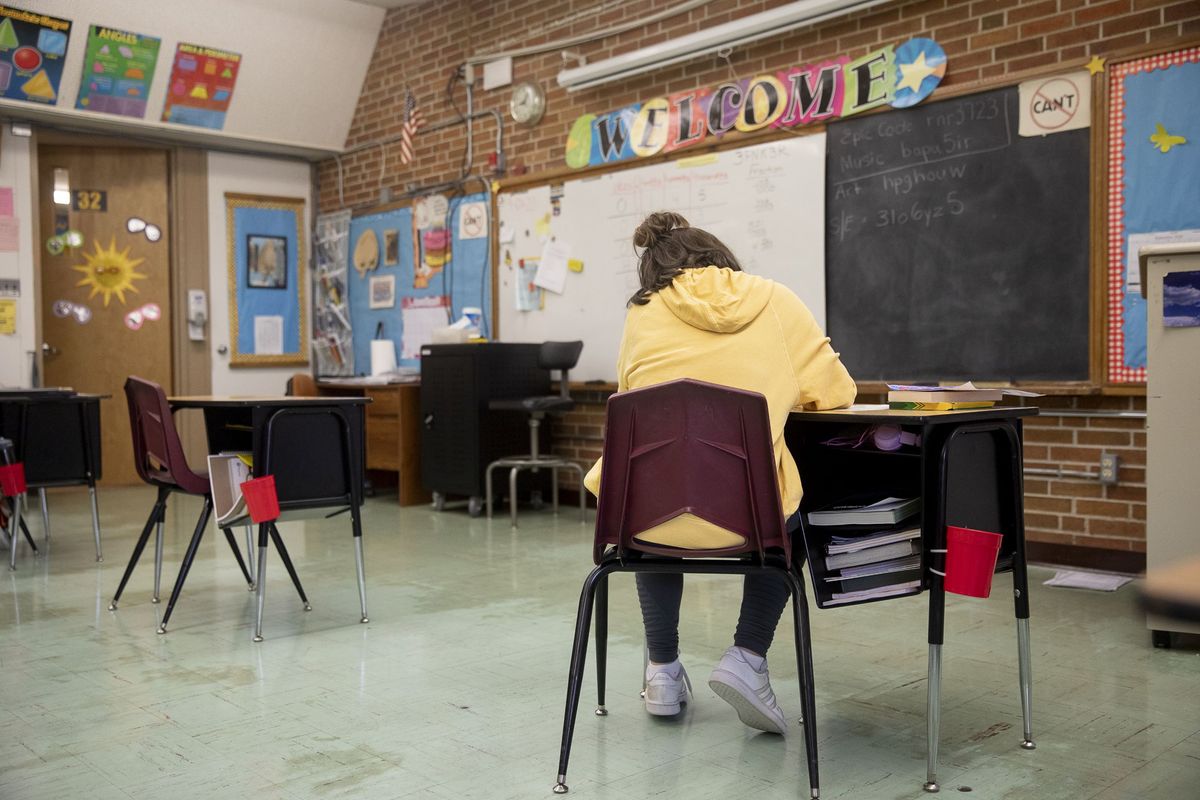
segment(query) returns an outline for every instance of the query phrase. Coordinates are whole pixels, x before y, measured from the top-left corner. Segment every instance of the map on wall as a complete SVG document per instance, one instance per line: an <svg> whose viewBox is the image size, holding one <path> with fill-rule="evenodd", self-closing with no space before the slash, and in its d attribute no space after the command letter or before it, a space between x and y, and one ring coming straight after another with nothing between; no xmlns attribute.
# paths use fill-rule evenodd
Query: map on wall
<svg viewBox="0 0 1200 800"><path fill-rule="evenodd" d="M180 42L177 49L171 73L161 121L191 125L219 130L223 128L238 72L241 58L240 54Z"/></svg>
<svg viewBox="0 0 1200 800"><path fill-rule="evenodd" d="M0 97L38 103L53 104L57 101L72 21L7 6L0 5Z"/></svg>
<svg viewBox="0 0 1200 800"><path fill-rule="evenodd" d="M93 25L89 31L82 76L75 108L138 118L142 118L146 110L147 98L153 78L160 46L159 38Z"/></svg>

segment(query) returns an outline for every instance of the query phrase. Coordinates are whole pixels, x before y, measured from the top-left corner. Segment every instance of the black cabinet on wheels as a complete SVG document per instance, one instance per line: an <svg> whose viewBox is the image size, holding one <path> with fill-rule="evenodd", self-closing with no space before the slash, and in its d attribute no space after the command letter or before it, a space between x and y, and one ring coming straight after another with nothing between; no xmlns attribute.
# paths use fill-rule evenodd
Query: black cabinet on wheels
<svg viewBox="0 0 1200 800"><path fill-rule="evenodd" d="M434 506L440 509L449 497L467 497L471 516L479 516L483 507L485 469L492 460L529 452L529 431L524 413L488 410L488 403L494 399L551 395L551 373L537 366L540 344L490 343L486 344L430 345L421 348L421 479L423 487L434 494ZM527 497L534 491L549 493L550 470L520 474L518 496ZM543 426L541 448L548 449L548 432ZM507 486L497 489L507 493Z"/></svg>

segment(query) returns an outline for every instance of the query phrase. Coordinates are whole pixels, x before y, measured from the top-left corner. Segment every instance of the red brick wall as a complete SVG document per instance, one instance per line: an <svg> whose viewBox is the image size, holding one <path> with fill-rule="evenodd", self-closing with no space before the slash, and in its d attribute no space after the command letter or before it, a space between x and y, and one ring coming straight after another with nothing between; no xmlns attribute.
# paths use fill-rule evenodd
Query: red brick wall
<svg viewBox="0 0 1200 800"><path fill-rule="evenodd" d="M806 63L836 54L860 55L876 47L918 35L935 37L951 57L944 85L967 83L1186 36L1200 36L1200 0L900 0L858 16L833 21L736 49L731 56L733 72L739 77ZM451 70L469 56L562 38L677 6L680 0L630 1L589 17L585 12L610 3L602 0L436 0L388 12L362 91L347 147L398 134L406 85L413 89L429 122L454 116L443 94ZM1101 449L1119 450L1124 465L1118 488L1076 480L1029 479L1027 521L1031 540L1144 552L1144 435L1140 421L1045 418L1028 428L1028 464L1096 470ZM504 146L509 165L533 175L562 167L566 131L579 113L608 111L650 96L717 83L730 76L729 66L715 57L706 57L604 87L568 94L554 80L563 63L558 51L515 60L514 81L538 81L547 92L547 113L533 129L508 124ZM464 131L458 127L417 138L415 165L402 168L395 145L386 149L382 182L379 148L343 158L345 207L364 207L379 201L381 187L395 192L456 177L465 145ZM597 42L570 47L594 61L784 4L788 0L715 0L687 13ZM586 463L598 456L603 396L591 392L590 401L557 426L559 448ZM1044 405L1117 409L1144 408L1144 401L1127 398L1046 398ZM332 161L319 165L321 210L340 209L336 167ZM485 119L475 124L475 172L484 172L494 137L493 122ZM506 111L509 88L477 93L477 108ZM552 31L546 27L569 17L575 21ZM466 102L460 85L455 96L460 107Z"/></svg>

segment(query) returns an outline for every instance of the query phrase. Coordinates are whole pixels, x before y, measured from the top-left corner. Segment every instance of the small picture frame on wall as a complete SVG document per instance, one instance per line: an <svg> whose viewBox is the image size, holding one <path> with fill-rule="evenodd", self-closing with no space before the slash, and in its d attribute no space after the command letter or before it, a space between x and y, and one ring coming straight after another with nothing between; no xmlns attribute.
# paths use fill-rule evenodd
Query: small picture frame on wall
<svg viewBox="0 0 1200 800"><path fill-rule="evenodd" d="M246 285L251 288L281 289L286 290L288 283L287 237L253 234L247 234L246 239Z"/></svg>
<svg viewBox="0 0 1200 800"><path fill-rule="evenodd" d="M306 199L225 193L225 229L230 317L230 367L305 365L309 358L306 252Z"/></svg>
<svg viewBox="0 0 1200 800"><path fill-rule="evenodd" d="M385 275L383 276L372 276L369 280L369 309L375 309L393 308L395 304L395 275Z"/></svg>
<svg viewBox="0 0 1200 800"><path fill-rule="evenodd" d="M384 231L384 266L393 266L399 264L399 235L397 229L388 229Z"/></svg>

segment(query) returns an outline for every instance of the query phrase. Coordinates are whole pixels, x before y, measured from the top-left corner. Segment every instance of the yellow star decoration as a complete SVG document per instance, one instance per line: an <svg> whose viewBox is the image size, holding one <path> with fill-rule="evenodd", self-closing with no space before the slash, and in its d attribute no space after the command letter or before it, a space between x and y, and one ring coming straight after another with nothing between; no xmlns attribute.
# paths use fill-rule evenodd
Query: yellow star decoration
<svg viewBox="0 0 1200 800"><path fill-rule="evenodd" d="M1105 71L1105 65L1106 59L1099 56L1093 56L1086 66L1086 68L1090 75L1095 75L1101 72Z"/></svg>
<svg viewBox="0 0 1200 800"><path fill-rule="evenodd" d="M902 79L895 89L909 88L914 92L918 92L922 81L927 77L935 72L937 68L929 66L925 59L925 53L921 52L915 61L910 64L898 64L902 74Z"/></svg>
<svg viewBox="0 0 1200 800"><path fill-rule="evenodd" d="M1164 153L1169 152L1174 146L1184 144L1188 141L1184 136L1169 134L1160 122L1156 126L1156 132L1149 137L1154 147Z"/></svg>
<svg viewBox="0 0 1200 800"><path fill-rule="evenodd" d="M73 270L80 272L85 276L75 284L91 288L88 300L102 293L105 308L109 305L111 297L115 294L122 305L125 305L125 292L139 293L133 283L135 279L146 279L147 275L136 272L135 268L145 260L143 258L129 259L129 247L118 253L115 246L115 236L107 249L102 249L99 243L95 243L96 252L92 254L84 253L86 264L73 266Z"/></svg>

